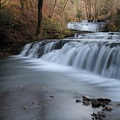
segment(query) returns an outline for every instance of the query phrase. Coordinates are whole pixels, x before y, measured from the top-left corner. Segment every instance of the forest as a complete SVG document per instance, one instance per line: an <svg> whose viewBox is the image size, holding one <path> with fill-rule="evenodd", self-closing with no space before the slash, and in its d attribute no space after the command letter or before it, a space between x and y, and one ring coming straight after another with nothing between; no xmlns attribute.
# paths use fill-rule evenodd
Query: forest
<svg viewBox="0 0 120 120"><path fill-rule="evenodd" d="M120 120L120 0L0 0L0 120Z"/></svg>
<svg viewBox="0 0 120 120"><path fill-rule="evenodd" d="M58 39L63 38L74 35L74 31L71 31L66 28L66 24L71 21L76 21L78 22L82 20L102 20L107 21L107 23L104 29L104 31L120 31L120 0L0 0L0 52L1 52L13 54L18 54L21 49L26 43L40 40L41 39Z"/></svg>

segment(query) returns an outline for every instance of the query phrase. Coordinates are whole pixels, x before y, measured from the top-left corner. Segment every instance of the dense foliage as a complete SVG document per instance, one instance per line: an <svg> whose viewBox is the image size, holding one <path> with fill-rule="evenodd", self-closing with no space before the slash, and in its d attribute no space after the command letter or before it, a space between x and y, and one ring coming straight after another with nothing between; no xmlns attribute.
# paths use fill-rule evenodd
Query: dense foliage
<svg viewBox="0 0 120 120"><path fill-rule="evenodd" d="M5 0L7 1L2 0L4 1L0 3L0 25L1 23L0 32L0 52L9 52L13 54L17 54L25 44L29 42L34 41L41 39L46 39L59 38L63 38L69 35L70 34L69 30L67 30L64 24L62 24L59 22L51 19L44 14L43 17L41 27L41 32L40 34L36 36L37 20L37 5L35 9L33 9L35 6L32 8L30 4L24 3L25 1L21 3L20 1L13 0L9 1Z"/></svg>
<svg viewBox="0 0 120 120"><path fill-rule="evenodd" d="M71 33L70 31L66 29L66 26L67 22L72 21L80 21L86 19L90 20L97 19L109 21L106 26L105 25L104 31L119 31L120 29L120 0L43 0L43 6L42 10L43 18L41 22L41 27L40 34L36 35L35 36L36 31L38 18L37 14L38 10L38 1L40 0L1 0L0 3L0 26L1 24L0 31L0 51L4 52L8 52L17 53L22 46L28 42L33 41L40 39L62 38L63 38L70 35Z"/></svg>

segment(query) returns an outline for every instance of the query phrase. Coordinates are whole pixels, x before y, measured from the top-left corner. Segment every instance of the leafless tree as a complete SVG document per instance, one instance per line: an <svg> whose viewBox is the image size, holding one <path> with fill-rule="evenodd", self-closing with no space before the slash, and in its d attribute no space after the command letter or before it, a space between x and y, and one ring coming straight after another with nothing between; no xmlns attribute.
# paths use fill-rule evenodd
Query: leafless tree
<svg viewBox="0 0 120 120"><path fill-rule="evenodd" d="M42 19L42 12L43 0L38 0L38 22L36 31L36 35L38 35L40 32L41 25Z"/></svg>

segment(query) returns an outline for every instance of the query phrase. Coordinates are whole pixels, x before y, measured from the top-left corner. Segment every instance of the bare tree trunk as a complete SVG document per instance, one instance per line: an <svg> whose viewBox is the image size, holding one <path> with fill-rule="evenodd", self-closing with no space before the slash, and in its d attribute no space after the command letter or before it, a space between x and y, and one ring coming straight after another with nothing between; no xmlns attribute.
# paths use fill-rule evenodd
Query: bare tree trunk
<svg viewBox="0 0 120 120"><path fill-rule="evenodd" d="M1 0L0 1L0 11L1 13L2 4Z"/></svg>
<svg viewBox="0 0 120 120"><path fill-rule="evenodd" d="M38 0L38 23L36 31L36 35L38 35L40 32L41 25L42 19L42 12L43 0Z"/></svg>

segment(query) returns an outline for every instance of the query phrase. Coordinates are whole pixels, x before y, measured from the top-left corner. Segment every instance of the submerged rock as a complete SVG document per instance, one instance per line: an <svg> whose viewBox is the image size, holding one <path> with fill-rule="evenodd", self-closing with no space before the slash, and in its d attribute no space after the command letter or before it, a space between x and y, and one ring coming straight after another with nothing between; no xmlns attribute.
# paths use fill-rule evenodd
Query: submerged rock
<svg viewBox="0 0 120 120"><path fill-rule="evenodd" d="M48 97L54 98L54 96L50 96Z"/></svg>
<svg viewBox="0 0 120 120"><path fill-rule="evenodd" d="M82 97L83 99L82 98L83 102L82 100L83 105L87 106L91 104L93 108L102 107L103 109L102 110L97 112L98 113L93 113L91 114L92 118L90 119L95 120L103 120L106 116L106 115L103 111L107 110L105 111L111 111L112 109L113 108L107 105L112 101L110 99L106 98L90 98L89 96L85 96L85 95Z"/></svg>
<svg viewBox="0 0 120 120"><path fill-rule="evenodd" d="M110 99L104 98L99 98L96 100L102 103L100 104L108 104L112 101Z"/></svg>
<svg viewBox="0 0 120 120"><path fill-rule="evenodd" d="M98 101L96 100L98 99L93 98L91 99L92 107L100 107L101 105L102 104Z"/></svg>
<svg viewBox="0 0 120 120"><path fill-rule="evenodd" d="M82 101L83 105L87 106L91 104L90 103L89 101L83 101L83 103Z"/></svg>
<svg viewBox="0 0 120 120"><path fill-rule="evenodd" d="M105 110L110 111L112 110L112 107L110 107L106 105L104 108Z"/></svg>
<svg viewBox="0 0 120 120"><path fill-rule="evenodd" d="M23 106L20 108L23 108L25 110L29 107L27 106Z"/></svg>
<svg viewBox="0 0 120 120"><path fill-rule="evenodd" d="M106 116L104 112L98 111L98 113L93 113L91 114L92 118L92 120L104 120L102 119L106 117Z"/></svg>
<svg viewBox="0 0 120 120"><path fill-rule="evenodd" d="M106 98L91 98L88 96L84 96L86 95L82 96L82 101L83 105L90 105L90 101L92 105L92 107L100 107L100 106L104 107L110 103L112 101L110 99ZM82 102L80 100L76 100L76 102Z"/></svg>
<svg viewBox="0 0 120 120"><path fill-rule="evenodd" d="M92 99L88 96L83 96L83 101L90 101Z"/></svg>
<svg viewBox="0 0 120 120"><path fill-rule="evenodd" d="M77 99L76 100L77 103L82 101Z"/></svg>
<svg viewBox="0 0 120 120"><path fill-rule="evenodd" d="M101 117L106 117L105 113L100 111L98 111L97 115Z"/></svg>
<svg viewBox="0 0 120 120"><path fill-rule="evenodd" d="M120 104L117 104L117 106L120 106Z"/></svg>

